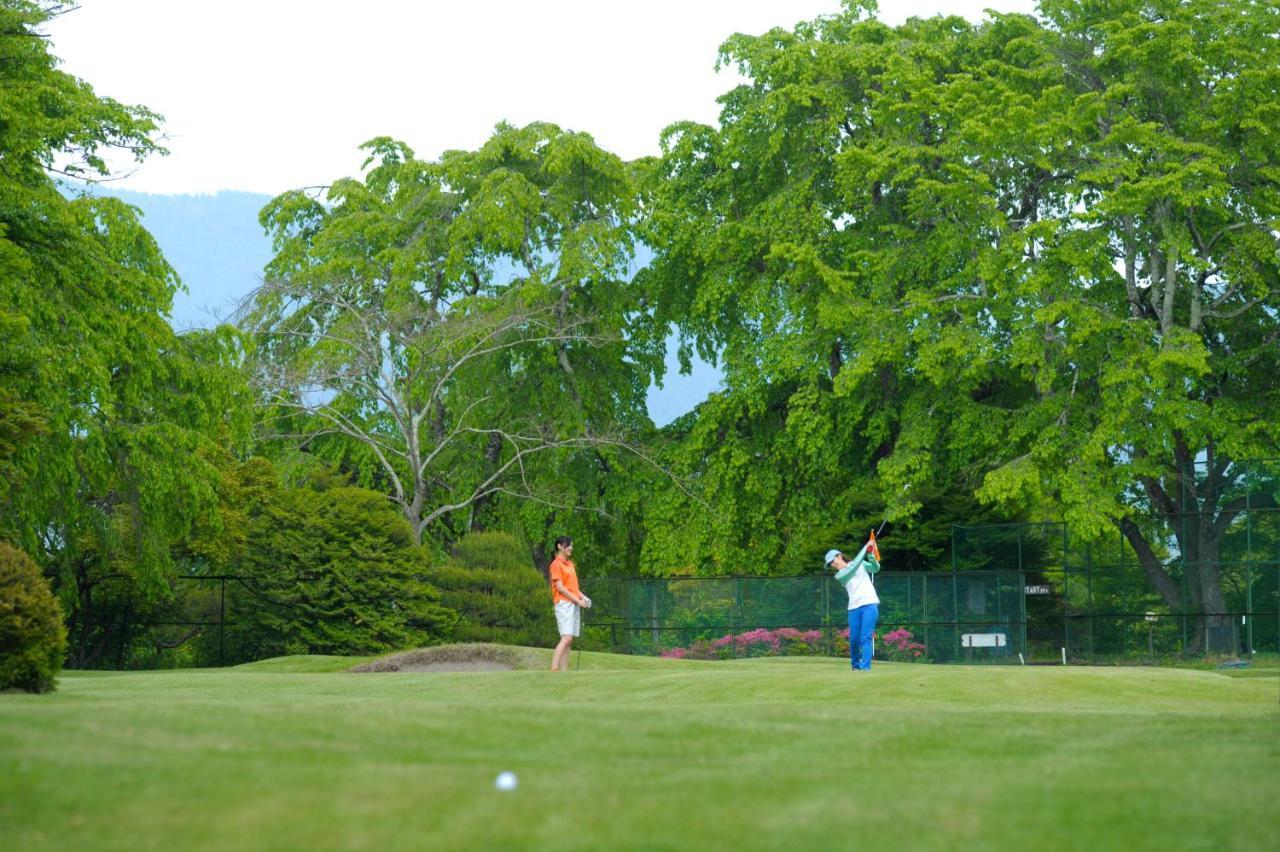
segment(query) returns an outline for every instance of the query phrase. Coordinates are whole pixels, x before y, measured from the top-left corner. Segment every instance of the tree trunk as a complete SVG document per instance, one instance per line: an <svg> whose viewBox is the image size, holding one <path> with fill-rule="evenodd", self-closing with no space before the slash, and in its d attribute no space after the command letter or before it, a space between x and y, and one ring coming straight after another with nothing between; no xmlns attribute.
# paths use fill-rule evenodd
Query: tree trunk
<svg viewBox="0 0 1280 852"><path fill-rule="evenodd" d="M1239 650L1238 626L1226 603L1222 588L1220 557L1221 538L1243 509L1239 500L1220 505L1223 482L1221 475L1228 465L1214 459L1210 453L1210 474L1203 483L1175 478L1182 500L1171 500L1168 492L1152 483L1147 483L1153 499L1160 498L1162 508L1170 514L1183 566L1185 595L1159 558L1139 526L1130 518L1119 519L1117 525L1133 549L1146 576L1168 607L1193 619L1184 653L1191 655L1214 653L1234 654Z"/></svg>
<svg viewBox="0 0 1280 852"><path fill-rule="evenodd" d="M92 586L83 565L77 568L76 580L77 594L77 605L68 622L77 629L75 650L68 661L68 668L81 669L87 666L89 655L88 640L93 617L92 594Z"/></svg>
<svg viewBox="0 0 1280 852"><path fill-rule="evenodd" d="M535 566L543 577L549 581L549 565L550 561L546 556L546 547L544 543L538 542L532 548L531 555Z"/></svg>
<svg viewBox="0 0 1280 852"><path fill-rule="evenodd" d="M1169 608L1174 611L1180 611L1183 607L1181 591L1154 552L1136 523L1130 517L1118 520L1117 525L1136 553L1139 563L1148 579Z"/></svg>
<svg viewBox="0 0 1280 852"><path fill-rule="evenodd" d="M493 471L497 469L501 456L503 444L502 436L496 433L489 436L484 452L484 472L486 476L491 475ZM482 495L472 502L469 510L468 527L469 532L481 532L485 531L484 510L492 501L492 495Z"/></svg>
<svg viewBox="0 0 1280 852"><path fill-rule="evenodd" d="M1235 654L1239 647L1238 633L1235 618L1227 612L1228 608L1222 590L1219 556L1219 539L1210 537L1201 539L1197 569L1200 595L1199 618L1190 643L1189 653L1218 653ZM1212 531L1204 531L1211 537Z"/></svg>

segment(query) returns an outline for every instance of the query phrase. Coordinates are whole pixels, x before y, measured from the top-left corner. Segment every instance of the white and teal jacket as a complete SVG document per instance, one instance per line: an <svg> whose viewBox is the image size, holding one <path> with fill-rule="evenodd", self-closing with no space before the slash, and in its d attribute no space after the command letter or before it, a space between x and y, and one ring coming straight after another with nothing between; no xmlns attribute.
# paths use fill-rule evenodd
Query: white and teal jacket
<svg viewBox="0 0 1280 852"><path fill-rule="evenodd" d="M848 609L852 610L859 607L880 602L870 575L879 570L879 563L869 552L869 542L847 566L835 574L835 579L844 586L849 598Z"/></svg>

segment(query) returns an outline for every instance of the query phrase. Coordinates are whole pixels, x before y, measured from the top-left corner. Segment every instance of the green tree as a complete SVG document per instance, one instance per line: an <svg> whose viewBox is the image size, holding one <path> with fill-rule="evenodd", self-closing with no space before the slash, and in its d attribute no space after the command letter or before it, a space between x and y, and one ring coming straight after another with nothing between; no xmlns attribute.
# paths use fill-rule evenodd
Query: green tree
<svg viewBox="0 0 1280 852"><path fill-rule="evenodd" d="M243 579L228 584L225 637L208 630L201 635L202 657L212 662L224 652L218 645L225 641L225 663L294 653L372 654L436 643L450 632L457 616L439 603L441 594L429 580L432 556L414 541L410 525L382 494L344 484L341 478L320 468L295 488L282 483L270 462L255 457L235 469L227 499L243 517L238 524L226 524L237 531L225 554L225 569Z"/></svg>
<svg viewBox="0 0 1280 852"><path fill-rule="evenodd" d="M910 21L897 31L864 16L861 6L851 6L844 14L757 37L735 36L722 47L721 64L736 65L752 81L724 94L720 129L684 122L665 130L662 156L647 184L645 239L657 252L656 260L639 278L654 307L655 328L678 327L686 349L723 365L726 391L704 404L675 448L677 469L703 488L711 509L702 512L674 491L653 502L644 562L647 570L664 573L681 564L714 574L806 570L832 541L857 541L884 518L921 520L922 499L944 499L975 521L975 502L963 494L977 486L984 448L975 446L951 465L924 462L896 475L887 475L903 458L904 443L932 446L947 413L946 393L929 395L927 378L898 362L905 340L871 371L852 367L866 349L885 350L884 318L850 315L837 286L847 287L846 270L863 264L866 249L844 210L840 156L886 64L909 77L893 84L905 92L956 65L962 20ZM904 523L893 528L918 568L934 563L946 547L946 519L910 534ZM913 228L910 209L889 200L881 213L889 227ZM937 369L949 370L956 362L949 356Z"/></svg>
<svg viewBox="0 0 1280 852"><path fill-rule="evenodd" d="M600 479L610 471L624 435L649 425L643 408L648 374L660 360L660 350L637 350L621 333L635 300L626 283L637 203L629 168L586 136L544 123L519 128L502 125L479 151L448 151L437 161L421 161L404 144L383 138L370 141L366 177L335 182L320 201L299 190L280 195L261 214L277 250L244 321L259 342L260 388L277 413L275 432L357 472L365 485L387 490L420 539L431 526L445 540L484 526L503 498L517 503L532 498L549 515L599 503ZM589 477L589 485L568 474L576 470Z"/></svg>
<svg viewBox="0 0 1280 852"><path fill-rule="evenodd" d="M1231 491L1239 460L1276 454L1280 428L1277 292L1276 92L1280 85L1275 38L1280 12L1272 3L1126 0L1087 4L1045 1L1042 21L999 14L976 26L956 18L912 19L895 29L868 17L871 4L848 3L842 13L758 37L736 36L723 45L722 59L749 79L724 96L720 129L682 123L667 130L648 239L659 253L647 283L664 312L705 355L723 354L729 391L757 398L790 375L797 389L827 380L895 516L920 510L920 484L940 479L965 483L994 506L1068 520L1077 536L1122 529L1151 583L1172 607L1203 614L1199 627L1224 626L1216 548L1242 506ZM1193 520L1160 528L1141 520L1152 512ZM1187 596L1166 561L1162 552L1180 553Z"/></svg>
<svg viewBox="0 0 1280 852"><path fill-rule="evenodd" d="M921 507L908 521L885 525L885 505L891 501L874 475L875 447L869 444L861 422L847 415L825 376L810 374L806 387L781 376L760 387L730 388L711 396L698 410L664 429L662 457L669 462L677 479L653 474L643 483L646 532L640 564L643 573L659 576L696 576L804 574L822 570L822 555L832 547L858 547L875 528L889 538L884 542L893 570L936 570L950 566L951 525L959 521L972 524L1002 520L1002 516L944 478L918 484L912 494Z"/></svg>
<svg viewBox="0 0 1280 852"><path fill-rule="evenodd" d="M108 176L107 152L124 151L139 160L161 150L153 140L159 116L97 96L87 84L58 70L39 27L68 6L45 2L9 2L0 9L0 325L7 331L0 345L0 442L11 443L3 463L9 483L0 492L0 529L55 575L56 587L69 614L73 664L84 665L101 656L105 645L90 638L104 633L93 614L95 592L109 578L126 578L142 599L162 595L172 567L170 547L213 502L213 469L202 462L199 448L232 438L243 425L236 417L244 409L230 365L237 356L237 340L225 330L175 336L166 319L178 280L132 208L114 199L94 197L63 178L97 179Z"/></svg>
<svg viewBox="0 0 1280 852"><path fill-rule="evenodd" d="M10 492L23 487L19 469L13 460L25 443L45 431L45 423L38 405L22 397L17 386L34 372L35 365L30 360L29 324L24 317L13 314L0 314L0 506L6 505L11 498Z"/></svg>

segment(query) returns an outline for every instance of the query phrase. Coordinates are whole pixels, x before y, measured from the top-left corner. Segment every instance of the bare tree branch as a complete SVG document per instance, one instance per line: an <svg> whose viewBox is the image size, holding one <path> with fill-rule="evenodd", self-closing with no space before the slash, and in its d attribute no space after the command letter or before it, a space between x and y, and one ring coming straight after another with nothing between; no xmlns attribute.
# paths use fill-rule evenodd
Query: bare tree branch
<svg viewBox="0 0 1280 852"><path fill-rule="evenodd" d="M395 313L382 303L362 304L344 280L319 281L296 286L282 280L267 280L240 316L260 342L255 377L265 404L312 418L312 426L277 437L306 441L322 434L340 435L365 445L392 483L393 497L420 536L430 524L491 494L511 493L563 508L565 500L536 493L526 464L540 453L626 443L587 435L564 437L535 422L478 422L478 415L495 401L492 392L468 398L456 380L469 365L521 347L551 345L560 358L569 345L601 346L613 339L591 333L588 318L566 315L561 305L526 305L518 288L476 310L463 301L440 314L433 305L408 303ZM469 446L476 436L499 441L501 461L460 495L431 505L434 496L455 491L461 483L441 465L448 453Z"/></svg>

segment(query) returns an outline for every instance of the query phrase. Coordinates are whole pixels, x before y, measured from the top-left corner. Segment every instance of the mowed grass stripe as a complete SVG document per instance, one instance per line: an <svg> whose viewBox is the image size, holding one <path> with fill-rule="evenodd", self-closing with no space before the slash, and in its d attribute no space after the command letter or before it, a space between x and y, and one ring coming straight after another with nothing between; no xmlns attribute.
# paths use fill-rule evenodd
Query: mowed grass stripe
<svg viewBox="0 0 1280 852"><path fill-rule="evenodd" d="M582 670L559 676L540 671L421 674L322 673L351 661L285 661L239 669L65 677L55 696L0 695L0 832L23 849L242 849L599 848L1009 848L1266 848L1280 830L1274 806L1280 767L1280 681L1186 670L891 666L854 676L840 660L752 660L719 664L583 655ZM518 772L519 790L499 794L492 780L503 769Z"/></svg>

